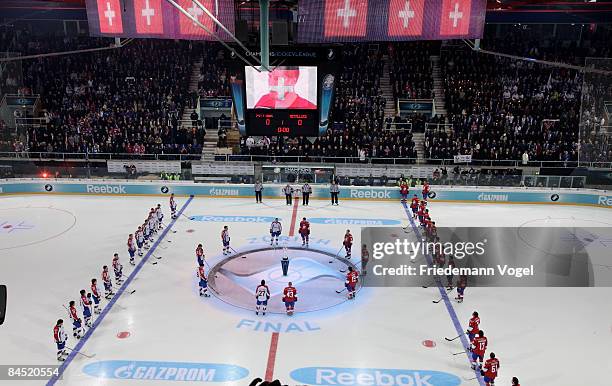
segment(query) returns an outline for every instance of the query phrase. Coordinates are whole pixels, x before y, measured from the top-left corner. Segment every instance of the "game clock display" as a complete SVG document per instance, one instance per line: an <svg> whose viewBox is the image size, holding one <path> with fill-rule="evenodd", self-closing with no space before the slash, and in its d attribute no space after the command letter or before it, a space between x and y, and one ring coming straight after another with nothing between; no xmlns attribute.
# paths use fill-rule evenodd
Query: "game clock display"
<svg viewBox="0 0 612 386"><path fill-rule="evenodd" d="M317 110L289 110L267 109L256 109L247 111L249 122L249 135L260 136L276 136L280 135L287 136L318 136L317 114Z"/></svg>

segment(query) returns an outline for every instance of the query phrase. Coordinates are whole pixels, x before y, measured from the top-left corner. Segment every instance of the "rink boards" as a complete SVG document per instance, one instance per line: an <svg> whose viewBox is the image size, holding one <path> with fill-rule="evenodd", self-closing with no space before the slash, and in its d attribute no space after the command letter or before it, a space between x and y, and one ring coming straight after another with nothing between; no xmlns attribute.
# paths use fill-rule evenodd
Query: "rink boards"
<svg viewBox="0 0 612 386"><path fill-rule="evenodd" d="M0 195L31 194L67 194L90 195L147 195L164 196L173 193L178 196L190 196L234 198L254 197L253 185L215 184L202 184L190 182L172 182L168 181L148 182L124 182L97 180L64 181L60 180L34 179L30 180L7 180L0 182ZM464 187L432 186L429 196L430 201L450 202L529 204L576 205L603 207L608 208L612 207L612 196L609 191L582 189L541 189L486 187ZM379 201L400 199L399 189L394 187L351 187L341 186L339 194L340 199ZM263 196L266 198L282 198L284 185L276 184L264 185ZM311 199L329 199L329 185L314 185L312 189ZM411 189L409 196L416 194L421 198L421 186ZM293 184L294 189L300 191L301 185Z"/></svg>

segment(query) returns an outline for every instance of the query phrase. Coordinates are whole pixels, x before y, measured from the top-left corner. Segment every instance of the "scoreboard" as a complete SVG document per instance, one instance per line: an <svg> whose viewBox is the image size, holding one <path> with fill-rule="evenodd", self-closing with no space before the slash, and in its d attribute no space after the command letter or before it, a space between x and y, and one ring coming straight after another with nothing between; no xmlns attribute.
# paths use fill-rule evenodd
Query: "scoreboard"
<svg viewBox="0 0 612 386"><path fill-rule="evenodd" d="M316 110L282 110L278 109L270 110L258 110L248 110L247 113L249 124L248 134L258 136L306 136L310 137L319 135L319 130Z"/></svg>
<svg viewBox="0 0 612 386"><path fill-rule="evenodd" d="M182 13L166 0L86 0L86 5L90 36L117 37L177 39L202 40L215 40L214 36L203 29ZM234 34L234 7L233 0L199 0L199 2ZM215 33L224 40L230 40L230 36L222 30L217 30L217 26L207 14L191 0L174 0L180 6L196 19L210 31Z"/></svg>

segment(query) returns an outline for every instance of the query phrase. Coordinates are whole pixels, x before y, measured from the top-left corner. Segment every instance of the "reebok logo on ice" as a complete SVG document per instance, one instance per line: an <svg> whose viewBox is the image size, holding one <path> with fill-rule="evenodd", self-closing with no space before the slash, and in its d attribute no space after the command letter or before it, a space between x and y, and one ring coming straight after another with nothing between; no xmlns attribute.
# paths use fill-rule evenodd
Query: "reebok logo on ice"
<svg viewBox="0 0 612 386"><path fill-rule="evenodd" d="M418 370L382 369L360 368L352 368L311 367L294 370L290 373L293 380L311 385L326 386L336 385L357 386L456 386L461 384L461 380L455 375L438 371Z"/></svg>
<svg viewBox="0 0 612 386"><path fill-rule="evenodd" d="M608 206L612 206L612 197L608 196L599 196L598 199L598 204L601 205Z"/></svg>
<svg viewBox="0 0 612 386"><path fill-rule="evenodd" d="M121 185L94 185L88 184L86 187L87 193L92 193L113 194L126 194L125 186Z"/></svg>
<svg viewBox="0 0 612 386"><path fill-rule="evenodd" d="M390 199L391 197L390 191L386 190L366 190L350 189L350 198L363 198L384 199Z"/></svg>
<svg viewBox="0 0 612 386"><path fill-rule="evenodd" d="M478 200L483 201L508 201L508 195L506 194L486 194L482 193L478 195Z"/></svg>

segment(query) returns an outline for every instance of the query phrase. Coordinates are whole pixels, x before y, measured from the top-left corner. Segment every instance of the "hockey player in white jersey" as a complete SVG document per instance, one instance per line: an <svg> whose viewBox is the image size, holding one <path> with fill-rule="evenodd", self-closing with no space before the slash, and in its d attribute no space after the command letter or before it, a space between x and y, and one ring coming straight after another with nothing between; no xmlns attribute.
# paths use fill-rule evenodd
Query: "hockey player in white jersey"
<svg viewBox="0 0 612 386"><path fill-rule="evenodd" d="M263 315L265 315L267 308L267 304L270 297L270 292L268 287L265 282L265 280L261 280L261 284L256 288L255 296L256 298L256 315L258 315L261 309Z"/></svg>
<svg viewBox="0 0 612 386"><path fill-rule="evenodd" d="M278 218L274 218L276 219L271 223L270 230L271 241L270 244L272 246L274 242L278 247L278 240L280 235L282 231L282 226Z"/></svg>

